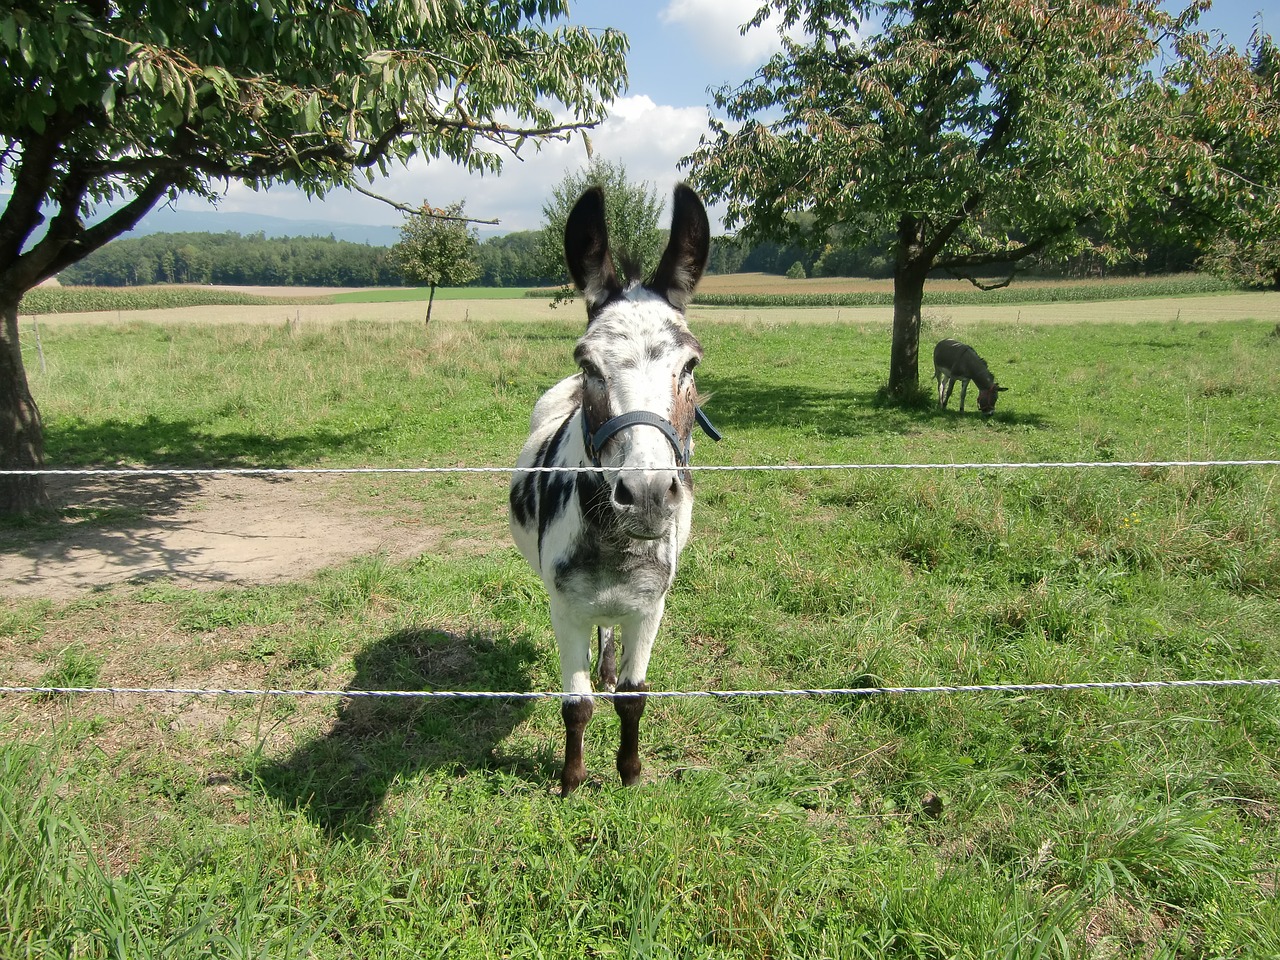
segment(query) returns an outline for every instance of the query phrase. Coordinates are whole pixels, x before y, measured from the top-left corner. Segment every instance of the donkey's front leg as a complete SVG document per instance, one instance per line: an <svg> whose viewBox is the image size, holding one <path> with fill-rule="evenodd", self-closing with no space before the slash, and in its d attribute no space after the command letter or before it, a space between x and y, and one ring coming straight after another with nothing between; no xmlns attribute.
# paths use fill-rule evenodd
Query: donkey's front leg
<svg viewBox="0 0 1280 960"><path fill-rule="evenodd" d="M561 712L565 728L565 752L561 778L561 796L567 796L585 781L587 774L584 756L584 730L594 711L590 678L590 652L591 624L573 617L553 599L550 610L552 623L556 635L562 676L562 691L577 695L562 701Z"/></svg>
<svg viewBox="0 0 1280 960"><path fill-rule="evenodd" d="M645 680L653 645L664 612L661 601L654 612L647 616L636 618L622 625L623 647L619 680L616 690L618 694L647 692L649 688ZM642 767L639 755L639 726L648 698L644 696L616 696L613 701L620 720L620 742L616 764L623 785L630 786L639 782Z"/></svg>

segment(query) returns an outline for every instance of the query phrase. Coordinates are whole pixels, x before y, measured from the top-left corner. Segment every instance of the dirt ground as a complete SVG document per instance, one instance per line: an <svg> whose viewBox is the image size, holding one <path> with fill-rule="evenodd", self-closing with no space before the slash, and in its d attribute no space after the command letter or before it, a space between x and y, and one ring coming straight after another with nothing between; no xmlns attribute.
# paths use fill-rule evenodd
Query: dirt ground
<svg viewBox="0 0 1280 960"><path fill-rule="evenodd" d="M359 512L330 496L333 478L321 476L277 478L230 476L118 478L51 478L50 493L56 507L67 508L68 516L56 525L0 530L0 588L11 598L66 599L119 584L160 580L198 588L291 581L356 556L380 552L397 559L419 554L436 544L439 535L419 524Z"/></svg>

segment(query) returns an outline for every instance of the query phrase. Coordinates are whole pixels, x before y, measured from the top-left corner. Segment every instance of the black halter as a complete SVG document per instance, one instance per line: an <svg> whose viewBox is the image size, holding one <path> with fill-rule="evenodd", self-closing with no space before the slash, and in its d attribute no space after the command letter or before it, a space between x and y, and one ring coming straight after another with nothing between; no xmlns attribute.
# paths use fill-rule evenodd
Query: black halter
<svg viewBox="0 0 1280 960"><path fill-rule="evenodd" d="M675 453L678 467L688 467L691 458L692 433L687 441L682 441L673 424L667 419L649 411L633 411L610 418L592 433L583 410L582 421L584 446L593 466L598 467L602 466L600 455L604 445L609 439L622 430L635 425L648 425L660 429ZM714 441L719 441L723 436L714 426L700 407L695 407L695 423Z"/></svg>

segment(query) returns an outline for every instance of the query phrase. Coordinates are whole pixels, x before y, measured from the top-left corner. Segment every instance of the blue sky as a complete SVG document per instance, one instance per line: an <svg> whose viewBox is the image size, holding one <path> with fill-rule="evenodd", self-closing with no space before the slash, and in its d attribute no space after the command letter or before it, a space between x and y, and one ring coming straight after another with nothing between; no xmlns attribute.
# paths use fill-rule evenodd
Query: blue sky
<svg viewBox="0 0 1280 960"><path fill-rule="evenodd" d="M571 22L593 27L613 26L630 36L629 87L591 137L597 156L625 164L631 179L648 181L665 197L680 177L678 160L692 151L707 128L709 89L744 79L777 48L777 31L767 26L740 37L737 26L752 17L759 0L631 0L578 0L572 3ZM587 159L580 139L569 144L553 143L506 162L501 176L470 174L448 163L417 161L370 187L379 193L411 206L426 201L438 207L464 198L470 215L501 220L500 231L540 228L542 204L567 171L579 168ZM283 186L256 193L235 183L217 208L302 220L323 220L357 224L399 224L403 217L390 206L357 194L339 191L312 202L295 189ZM1241 47L1247 42L1259 14L1267 31L1280 36L1280 0L1217 0L1201 23L1203 28L1222 31L1227 40ZM208 210L206 203L183 197L177 204L179 210Z"/></svg>

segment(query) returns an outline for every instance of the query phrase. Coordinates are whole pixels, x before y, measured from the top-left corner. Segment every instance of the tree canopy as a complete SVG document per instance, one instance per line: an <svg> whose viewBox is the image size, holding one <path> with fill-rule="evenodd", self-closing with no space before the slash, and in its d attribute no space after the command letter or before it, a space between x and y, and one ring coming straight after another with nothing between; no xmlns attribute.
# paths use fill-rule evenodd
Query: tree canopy
<svg viewBox="0 0 1280 960"><path fill-rule="evenodd" d="M539 261L544 271L562 281L569 277L564 262L564 232L569 213L581 195L592 186L604 187L606 202L606 220L611 246L618 256L618 266L627 281L642 280L633 273L654 262L666 241L658 225L663 203L654 185L647 182L634 183L629 179L625 165L594 157L584 169L568 172L554 188L543 208L544 223L539 242Z"/></svg>
<svg viewBox="0 0 1280 960"><path fill-rule="evenodd" d="M1170 133L1186 131L1169 123L1168 72L1196 50L1205 60L1204 38L1192 31L1198 11L1171 16L1154 0L936 0L771 0L754 19L758 28L772 9L800 40L783 39L783 50L745 82L716 90L710 133L690 158L693 180L711 200L725 202L728 226L741 226L748 236L794 235L799 211L810 215L818 236L837 225L845 236L893 237L895 308L888 386L892 394L914 393L917 388L920 304L928 272L941 268L980 284L994 265L1018 266L1078 252L1091 243L1110 256L1113 230L1136 204L1154 199L1153 180L1169 167L1156 162L1153 143Z"/></svg>
<svg viewBox="0 0 1280 960"><path fill-rule="evenodd" d="M310 0L10 0L0 11L0 138L0 176L12 185L0 228L0 468L31 468L42 461L42 427L22 369L15 310L23 292L134 226L158 202L185 192L213 199L232 180L257 188L284 181L317 196L417 155L450 159L478 171L499 170L505 152L595 123L625 83L625 36L564 24L566 0L526 0L502 4L439 0L369 0L353 5L318 4ZM39 485L0 478L0 512L27 509L39 500ZM89 215L111 201L107 215L90 224Z"/></svg>
<svg viewBox="0 0 1280 960"><path fill-rule="evenodd" d="M1158 224L1162 233L1185 237L1188 230L1208 235L1202 265L1227 280L1245 285L1280 289L1280 53L1269 35L1256 30L1246 51L1220 50L1207 60L1189 60L1182 70L1183 82L1168 94L1172 111L1190 131L1198 154L1186 159L1175 154L1168 158L1166 174L1156 180L1156 199L1144 225ZM1162 206L1177 211L1176 218L1158 216Z"/></svg>
<svg viewBox="0 0 1280 960"><path fill-rule="evenodd" d="M465 204L460 201L442 210L436 210L424 204L420 212L407 218L401 228L401 240L391 248L390 257L409 281L428 285L430 289L426 319L428 325L436 287L440 285L463 286L475 280L481 272L476 256L477 240L474 230L470 228L464 214Z"/></svg>

